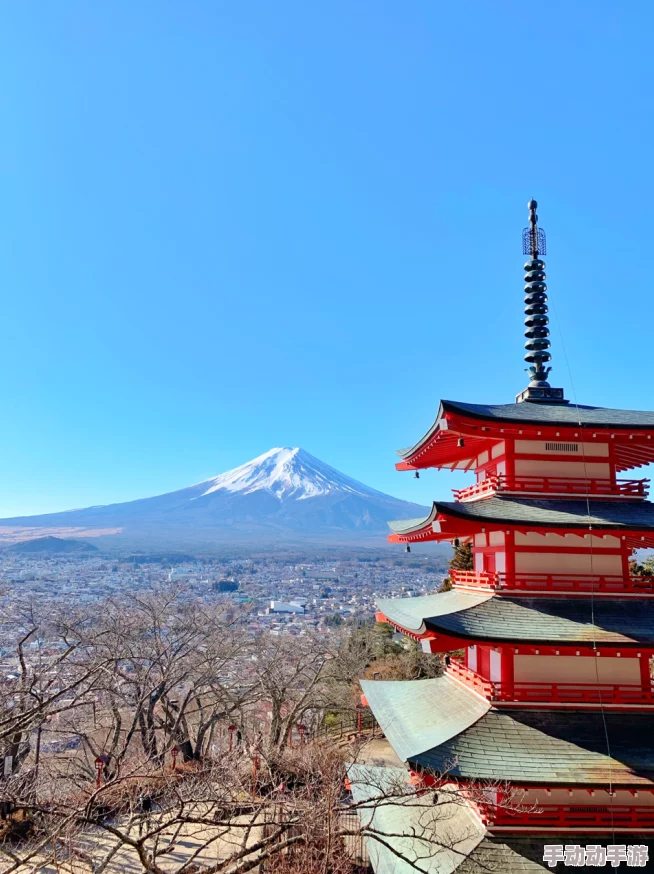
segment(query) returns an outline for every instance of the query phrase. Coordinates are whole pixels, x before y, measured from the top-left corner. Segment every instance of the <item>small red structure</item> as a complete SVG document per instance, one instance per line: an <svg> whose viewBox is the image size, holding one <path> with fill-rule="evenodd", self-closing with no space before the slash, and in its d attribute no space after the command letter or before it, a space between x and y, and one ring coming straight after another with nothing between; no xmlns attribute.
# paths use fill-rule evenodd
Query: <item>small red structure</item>
<svg viewBox="0 0 654 874"><path fill-rule="evenodd" d="M179 749L177 746L173 746L171 750L172 763L173 771L176 771L176 763L177 757L179 753Z"/></svg>
<svg viewBox="0 0 654 874"><path fill-rule="evenodd" d="M106 764L104 758L99 756L94 759L94 764L96 771L96 788L100 788L102 781L102 776L103 770Z"/></svg>

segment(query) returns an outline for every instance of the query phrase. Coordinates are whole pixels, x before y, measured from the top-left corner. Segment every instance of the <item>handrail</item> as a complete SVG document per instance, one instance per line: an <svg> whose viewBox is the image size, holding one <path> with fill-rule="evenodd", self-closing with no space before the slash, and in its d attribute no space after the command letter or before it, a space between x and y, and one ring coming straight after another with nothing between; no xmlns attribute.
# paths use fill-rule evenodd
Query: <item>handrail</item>
<svg viewBox="0 0 654 874"><path fill-rule="evenodd" d="M618 575L527 573L520 572L508 573L451 569L449 575L455 585L494 591L515 591L526 595L531 591L588 593L592 592L621 593L641 593L654 592L654 577L632 575L625 577Z"/></svg>
<svg viewBox="0 0 654 874"><path fill-rule="evenodd" d="M616 704L654 703L654 687L651 682L648 689L636 684L559 683L555 682L546 683L489 681L470 669L459 659L450 656L450 661L446 666L445 671L491 701L498 702L524 702Z"/></svg>
<svg viewBox="0 0 654 874"><path fill-rule="evenodd" d="M615 704L654 703L654 690L651 683L649 689L636 684L548 683L536 683L520 682L506 683L496 682L494 686L496 701L517 701L526 702L533 701L557 703L566 703L570 702L581 703Z"/></svg>
<svg viewBox="0 0 654 874"><path fill-rule="evenodd" d="M498 492L573 495L583 496L587 495L617 497L644 498L648 495L649 479L619 479L614 482L608 479L590 478L575 478L544 476L508 476L501 474L488 477L462 489L453 489L453 495L458 502L482 498Z"/></svg>
<svg viewBox="0 0 654 874"><path fill-rule="evenodd" d="M526 810L514 810L477 802L476 806L485 824L497 826L567 827L582 826L590 827L605 826L620 828L634 828L643 827L652 828L654 824L654 806L573 805L539 805L534 809Z"/></svg>
<svg viewBox="0 0 654 874"><path fill-rule="evenodd" d="M449 673L460 680L483 696L491 699L495 696L494 684L468 668L462 661L450 656L450 660L446 667L446 673Z"/></svg>

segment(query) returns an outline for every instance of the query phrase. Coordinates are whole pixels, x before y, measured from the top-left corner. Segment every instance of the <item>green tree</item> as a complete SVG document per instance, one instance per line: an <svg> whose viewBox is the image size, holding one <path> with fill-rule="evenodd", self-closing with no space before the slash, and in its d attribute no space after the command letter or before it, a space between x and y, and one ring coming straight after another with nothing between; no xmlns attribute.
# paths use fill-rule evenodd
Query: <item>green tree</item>
<svg viewBox="0 0 654 874"><path fill-rule="evenodd" d="M474 559L472 551L472 545L469 541L468 543L455 545L453 556L449 563L450 570L474 570ZM440 592L450 591L453 587L450 577L444 579Z"/></svg>

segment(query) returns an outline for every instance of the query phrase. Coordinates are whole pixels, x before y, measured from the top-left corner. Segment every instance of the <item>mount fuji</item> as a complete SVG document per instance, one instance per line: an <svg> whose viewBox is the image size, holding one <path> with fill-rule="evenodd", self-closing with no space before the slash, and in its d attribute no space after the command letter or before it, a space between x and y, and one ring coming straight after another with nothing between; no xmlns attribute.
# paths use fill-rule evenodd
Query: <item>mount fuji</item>
<svg viewBox="0 0 654 874"><path fill-rule="evenodd" d="M46 536L91 538L101 548L109 550L170 549L200 550L258 544L297 546L310 543L316 544L384 546L388 520L426 516L427 508L400 500L373 489L342 473L303 450L296 447L273 449L230 471L182 490L129 502L36 516L0 519L0 544Z"/></svg>

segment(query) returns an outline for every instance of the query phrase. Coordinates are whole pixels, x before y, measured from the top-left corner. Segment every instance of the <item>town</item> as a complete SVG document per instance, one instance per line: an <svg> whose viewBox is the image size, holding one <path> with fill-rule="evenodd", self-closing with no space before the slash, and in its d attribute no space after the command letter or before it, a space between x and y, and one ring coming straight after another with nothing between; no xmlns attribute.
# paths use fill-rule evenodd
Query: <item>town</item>
<svg viewBox="0 0 654 874"><path fill-rule="evenodd" d="M68 605L87 606L143 590L174 586L183 587L189 596L205 603L224 602L242 613L242 622L254 633L265 628L280 633L297 634L308 628L323 629L349 621L373 621L377 598L420 596L438 590L447 572L447 558L444 552L409 556L390 551L366 555L338 555L311 558L306 556L253 556L207 559L180 556L179 560L139 555L122 559L85 554L53 557L4 553L0 560L0 651L14 642L24 623L24 614L36 604L55 613ZM14 665L5 664L4 669L13 670Z"/></svg>

